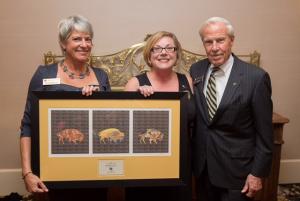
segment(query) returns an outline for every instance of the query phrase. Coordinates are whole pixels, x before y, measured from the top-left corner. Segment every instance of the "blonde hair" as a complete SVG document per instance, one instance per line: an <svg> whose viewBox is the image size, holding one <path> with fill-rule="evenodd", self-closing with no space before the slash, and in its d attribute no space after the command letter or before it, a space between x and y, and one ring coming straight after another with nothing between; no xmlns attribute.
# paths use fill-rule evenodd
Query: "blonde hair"
<svg viewBox="0 0 300 201"><path fill-rule="evenodd" d="M182 49L181 45L177 38L173 33L165 31L160 31L153 34L148 38L146 39L146 43L143 52L144 59L148 66L151 67L152 67L150 60L152 49L157 42L162 38L165 37L169 37L173 39L176 48L177 60L176 65L181 58L182 50Z"/></svg>

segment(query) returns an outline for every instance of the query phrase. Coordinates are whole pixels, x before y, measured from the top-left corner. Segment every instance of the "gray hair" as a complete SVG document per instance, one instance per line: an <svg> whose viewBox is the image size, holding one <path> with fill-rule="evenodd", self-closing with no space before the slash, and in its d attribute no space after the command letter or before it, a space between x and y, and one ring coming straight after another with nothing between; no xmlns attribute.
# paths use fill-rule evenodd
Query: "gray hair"
<svg viewBox="0 0 300 201"><path fill-rule="evenodd" d="M70 36L72 32L72 31L76 31L88 33L91 37L92 39L93 37L93 30L92 26L88 20L82 16L78 15L75 15L61 20L58 25L59 33L59 41L60 43L64 43Z"/></svg>
<svg viewBox="0 0 300 201"><path fill-rule="evenodd" d="M199 33L201 37L202 41L203 39L203 32L205 28L209 25L217 23L224 23L227 29L227 34L228 32L229 37L234 38L234 29L232 25L227 19L220 17L212 17L208 19L207 19L202 25L199 31Z"/></svg>

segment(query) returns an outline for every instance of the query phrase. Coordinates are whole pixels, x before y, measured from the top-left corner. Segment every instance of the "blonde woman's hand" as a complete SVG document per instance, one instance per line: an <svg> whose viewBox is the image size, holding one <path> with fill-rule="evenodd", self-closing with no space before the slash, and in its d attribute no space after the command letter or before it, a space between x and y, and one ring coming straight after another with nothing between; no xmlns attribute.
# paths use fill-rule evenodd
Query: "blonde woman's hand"
<svg viewBox="0 0 300 201"><path fill-rule="evenodd" d="M154 90L152 86L144 85L142 87L141 85L138 89L139 92L143 95L145 96L143 97L147 97L153 94L154 94Z"/></svg>
<svg viewBox="0 0 300 201"><path fill-rule="evenodd" d="M28 174L24 179L25 185L28 192L33 193L41 193L48 192L48 190L44 183L40 180L41 179L34 174L32 173Z"/></svg>
<svg viewBox="0 0 300 201"><path fill-rule="evenodd" d="M82 95L88 96L92 95L92 93L96 91L100 91L99 85L87 85L83 87L82 90Z"/></svg>

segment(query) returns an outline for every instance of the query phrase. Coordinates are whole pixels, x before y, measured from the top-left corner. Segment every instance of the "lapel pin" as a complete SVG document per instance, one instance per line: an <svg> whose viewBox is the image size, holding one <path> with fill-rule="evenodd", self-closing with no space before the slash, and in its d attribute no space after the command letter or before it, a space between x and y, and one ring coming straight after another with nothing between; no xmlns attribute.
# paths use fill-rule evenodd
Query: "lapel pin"
<svg viewBox="0 0 300 201"><path fill-rule="evenodd" d="M193 85L196 85L200 83L201 82L203 82L203 76L199 76L201 77L196 77L193 81Z"/></svg>

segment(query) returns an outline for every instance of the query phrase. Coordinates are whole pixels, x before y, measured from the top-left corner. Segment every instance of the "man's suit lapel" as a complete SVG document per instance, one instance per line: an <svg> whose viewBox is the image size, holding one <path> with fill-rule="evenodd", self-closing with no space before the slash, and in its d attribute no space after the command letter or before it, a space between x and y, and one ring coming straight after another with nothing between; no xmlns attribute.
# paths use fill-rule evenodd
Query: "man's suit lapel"
<svg viewBox="0 0 300 201"><path fill-rule="evenodd" d="M236 56L234 62L234 63L224 92L220 103L215 115L213 119L213 121L217 121L217 120L222 114L233 99L233 97L235 93L240 86L243 73L242 74L240 63L238 58Z"/></svg>
<svg viewBox="0 0 300 201"><path fill-rule="evenodd" d="M199 70L196 76L193 81L193 83L195 87L195 94L196 92L195 98L197 102L201 104L201 107L199 107L200 113L207 122L209 125L208 114L207 105L205 96L203 92L204 84L205 84L206 74L209 66L209 62L207 62L203 65L207 66L203 68L198 68Z"/></svg>

